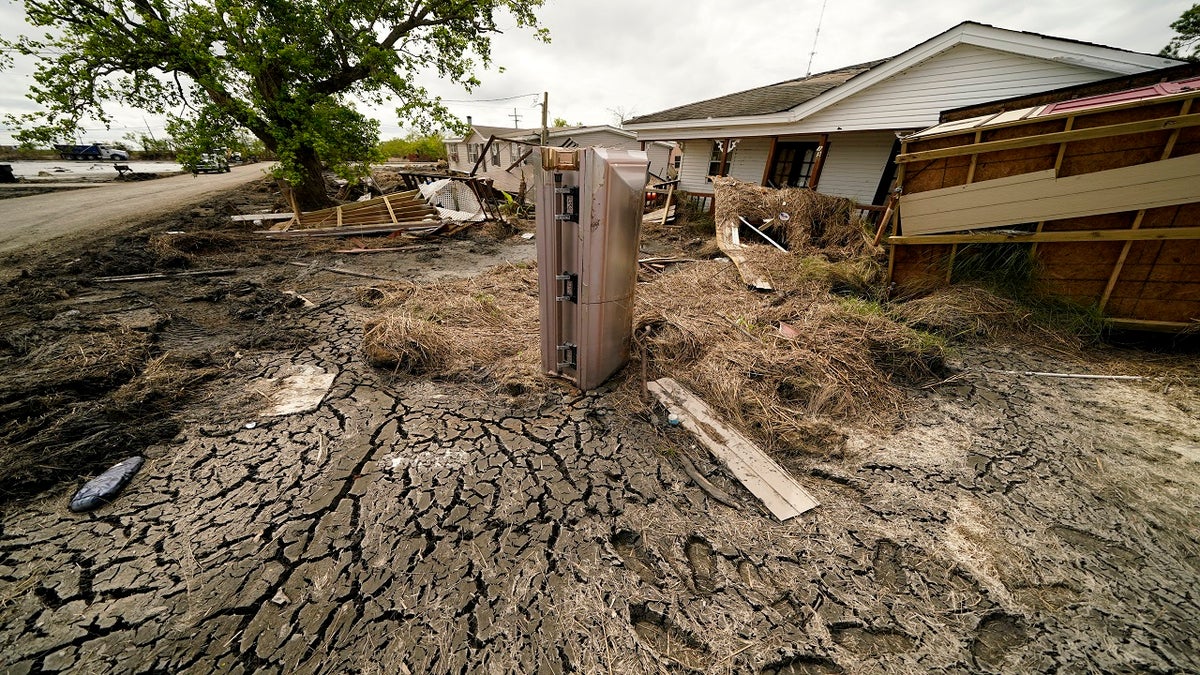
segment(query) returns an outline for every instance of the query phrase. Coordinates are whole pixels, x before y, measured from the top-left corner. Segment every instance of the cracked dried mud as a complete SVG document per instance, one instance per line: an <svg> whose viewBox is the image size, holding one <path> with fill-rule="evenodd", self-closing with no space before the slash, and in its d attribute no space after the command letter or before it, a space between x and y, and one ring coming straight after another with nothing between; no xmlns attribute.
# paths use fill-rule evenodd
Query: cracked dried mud
<svg viewBox="0 0 1200 675"><path fill-rule="evenodd" d="M364 363L361 330L371 311L356 301L361 281L286 265L294 252L266 255L251 272L222 280L193 280L74 290L44 303L47 321L75 309L77 321L104 316L153 341L160 352L184 350L206 372L172 408L156 408L162 429L141 439L148 463L115 503L87 515L65 508L78 480L8 500L0 520L0 666L7 672L561 673L638 672L787 673L890 672L1183 672L1200 670L1200 537L1194 521L1200 506L1200 395L1180 383L1028 378L987 371L1087 369L1055 355L995 347L962 349L952 382L911 393L906 421L889 432L852 430L843 453L782 459L822 505L785 525L774 521L681 431L622 406L612 388L581 396L559 386L517 397L495 397L462 385L426 379L394 379ZM270 402L255 383L320 370L335 377L316 410L265 417ZM441 243L441 262L473 268L532 256L528 244L516 238L495 247L461 240ZM432 266L402 252L352 262L416 279ZM688 478L681 454L741 506L735 509L714 501ZM281 290L298 292L317 306L288 302Z"/></svg>

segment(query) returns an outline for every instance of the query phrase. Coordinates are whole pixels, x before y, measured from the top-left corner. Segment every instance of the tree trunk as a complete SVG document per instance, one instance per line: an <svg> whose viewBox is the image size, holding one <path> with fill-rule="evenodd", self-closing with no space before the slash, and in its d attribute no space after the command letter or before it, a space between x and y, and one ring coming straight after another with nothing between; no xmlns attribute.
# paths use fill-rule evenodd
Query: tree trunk
<svg viewBox="0 0 1200 675"><path fill-rule="evenodd" d="M334 205L334 202L327 193L321 162L315 151L311 148L301 147L297 153L297 158L301 168L302 179L300 183L292 186L298 208L303 211L317 210Z"/></svg>

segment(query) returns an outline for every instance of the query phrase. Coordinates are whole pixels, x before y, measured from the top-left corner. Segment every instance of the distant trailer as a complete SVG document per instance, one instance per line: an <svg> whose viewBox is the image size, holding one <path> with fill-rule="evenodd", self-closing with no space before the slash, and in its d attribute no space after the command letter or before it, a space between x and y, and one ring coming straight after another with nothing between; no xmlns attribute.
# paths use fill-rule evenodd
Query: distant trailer
<svg viewBox="0 0 1200 675"><path fill-rule="evenodd" d="M997 266L1016 261L1039 291L1097 309L1117 327L1172 331L1200 326L1200 104L1200 76L1103 94L998 111L993 103L987 115L947 122L906 137L897 159L899 188L897 230L891 237L889 276L900 293L913 293L962 280L981 271L994 274Z"/></svg>

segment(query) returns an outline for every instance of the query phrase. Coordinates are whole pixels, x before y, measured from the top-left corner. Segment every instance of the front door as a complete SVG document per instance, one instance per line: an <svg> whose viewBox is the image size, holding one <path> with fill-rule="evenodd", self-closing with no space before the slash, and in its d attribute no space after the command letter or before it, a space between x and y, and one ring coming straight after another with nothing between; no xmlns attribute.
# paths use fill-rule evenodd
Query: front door
<svg viewBox="0 0 1200 675"><path fill-rule="evenodd" d="M768 185L775 188L790 187L801 187L806 186L813 169L815 163L818 146L816 142L781 142L776 144L773 162L768 175Z"/></svg>

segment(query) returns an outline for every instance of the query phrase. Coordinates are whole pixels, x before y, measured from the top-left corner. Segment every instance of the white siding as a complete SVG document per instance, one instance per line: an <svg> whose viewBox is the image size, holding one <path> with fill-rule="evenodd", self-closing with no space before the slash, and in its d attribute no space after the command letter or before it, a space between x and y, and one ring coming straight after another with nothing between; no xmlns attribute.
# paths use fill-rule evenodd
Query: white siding
<svg viewBox="0 0 1200 675"><path fill-rule="evenodd" d="M831 134L829 153L822 170L817 189L820 193L846 197L862 204L870 204L876 192L896 136L891 132L861 132L861 133Z"/></svg>
<svg viewBox="0 0 1200 675"><path fill-rule="evenodd" d="M682 157L680 171L680 182L679 189L690 192L707 193L712 193L712 184L706 180L712 144L711 140L685 141L682 146Z"/></svg>
<svg viewBox="0 0 1200 675"><path fill-rule="evenodd" d="M665 178L668 176L668 171L670 159L670 147L656 143L648 143L646 149L647 154L650 164L649 169L650 173Z"/></svg>
<svg viewBox="0 0 1200 675"><path fill-rule="evenodd" d="M761 184L764 170L770 150L771 142L770 138L743 138L738 141L734 153L733 159L729 168L728 175L736 179L756 184Z"/></svg>
<svg viewBox="0 0 1200 675"><path fill-rule="evenodd" d="M680 174L680 190L703 193L712 193L712 183L706 180L708 173L712 144L712 140L683 141ZM760 184L771 146L771 138L760 137L738 139L730 165L728 175L743 181Z"/></svg>
<svg viewBox="0 0 1200 675"><path fill-rule="evenodd" d="M919 129L935 124L941 111L957 107L1095 81L1113 74L1061 62L1034 58L964 44L960 44L892 77L800 121L798 131L828 132L838 130L897 129Z"/></svg>

